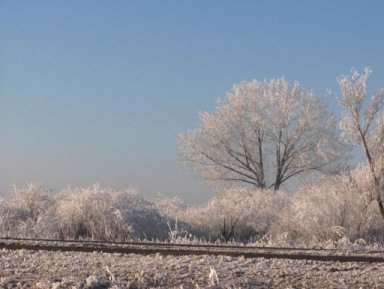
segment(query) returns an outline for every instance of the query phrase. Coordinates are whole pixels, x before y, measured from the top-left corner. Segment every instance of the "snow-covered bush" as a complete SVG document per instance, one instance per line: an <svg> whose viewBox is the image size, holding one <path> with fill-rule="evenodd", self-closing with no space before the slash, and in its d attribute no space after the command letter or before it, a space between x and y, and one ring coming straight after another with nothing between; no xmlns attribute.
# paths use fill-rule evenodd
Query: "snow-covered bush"
<svg viewBox="0 0 384 289"><path fill-rule="evenodd" d="M338 176L332 176L324 177L318 184L304 187L294 194L290 204L282 215L282 217L273 229L273 234L276 235L283 233L287 233L287 238L293 241L307 244L331 240L335 241L345 237L353 241L360 238L371 241L380 238L380 232L383 227L380 217L377 205L371 198L373 186L372 179L369 175L369 168L366 166L360 166L350 172L346 172Z"/></svg>
<svg viewBox="0 0 384 289"><path fill-rule="evenodd" d="M287 203L287 196L283 191L261 190L252 190L242 187L233 187L226 190L221 194L214 197L205 204L197 207L188 207L182 215L179 211L179 218L184 222L189 224L189 229L192 234L198 237L213 241L220 239L224 241L233 240L247 242L253 239L257 239L261 237L269 231L272 224L278 220L280 213Z"/></svg>
<svg viewBox="0 0 384 289"><path fill-rule="evenodd" d="M9 194L5 198L0 201L0 235L8 237L40 237L43 235L47 236L51 234L52 227L46 225L47 220L51 217L53 201L46 188L37 183L31 183L21 187L14 186Z"/></svg>
<svg viewBox="0 0 384 289"><path fill-rule="evenodd" d="M89 238L98 240L117 241L122 241L131 239L135 237L144 238L157 238L166 237L167 231L166 221L160 215L151 203L140 197L135 189L121 190L115 190L111 188L103 188L99 185L95 185L90 187L82 187L68 188L62 192L57 201L57 211L60 221L60 234L62 238L68 239Z"/></svg>

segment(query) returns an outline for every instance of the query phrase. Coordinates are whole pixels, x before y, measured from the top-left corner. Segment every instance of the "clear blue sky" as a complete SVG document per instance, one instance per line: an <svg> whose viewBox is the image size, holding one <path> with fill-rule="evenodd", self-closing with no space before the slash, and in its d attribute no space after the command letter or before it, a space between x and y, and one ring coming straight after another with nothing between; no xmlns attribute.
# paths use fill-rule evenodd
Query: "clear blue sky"
<svg viewBox="0 0 384 289"><path fill-rule="evenodd" d="M12 184L21 185L31 181L38 181L57 191L68 185L86 185L98 182L118 188L135 186L147 197L160 192L170 195L179 195L189 202L198 202L210 198L210 189L177 162L179 132L195 128L198 124L198 114L202 111L213 111L216 98L223 97L233 84L242 80L265 79L284 76L291 80L298 80L305 88L312 88L321 97L327 89L337 90L336 77L342 73L348 73L353 66L359 69L370 66L374 71L369 84L374 90L384 86L384 1L190 1L134 1L72 0L54 1L0 0L0 193L8 192Z"/></svg>

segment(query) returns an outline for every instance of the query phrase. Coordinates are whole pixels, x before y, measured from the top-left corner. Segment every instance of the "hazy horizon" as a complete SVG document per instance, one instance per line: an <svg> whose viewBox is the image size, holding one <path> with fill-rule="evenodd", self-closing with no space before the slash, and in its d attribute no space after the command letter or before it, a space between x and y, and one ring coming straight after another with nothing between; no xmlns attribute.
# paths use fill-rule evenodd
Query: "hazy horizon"
<svg viewBox="0 0 384 289"><path fill-rule="evenodd" d="M299 81L304 88L312 89L338 113L335 99L325 96L327 88L338 92L336 78L341 74L347 74L354 67L361 71L366 65L374 69L368 85L371 92L384 87L384 20L381 13L384 9L384 2L380 1L92 1L21 1L0 0L0 182L0 194L8 192L12 184L21 186L29 182L39 182L57 192L69 185L91 185L98 182L105 186L120 188L135 187L145 196L155 196L158 192L168 195L177 195L189 202L200 202L211 198L211 189L177 162L178 148L178 133L198 127L200 111L214 111L216 98L223 98L232 85L243 80L276 78L283 76L287 79Z"/></svg>

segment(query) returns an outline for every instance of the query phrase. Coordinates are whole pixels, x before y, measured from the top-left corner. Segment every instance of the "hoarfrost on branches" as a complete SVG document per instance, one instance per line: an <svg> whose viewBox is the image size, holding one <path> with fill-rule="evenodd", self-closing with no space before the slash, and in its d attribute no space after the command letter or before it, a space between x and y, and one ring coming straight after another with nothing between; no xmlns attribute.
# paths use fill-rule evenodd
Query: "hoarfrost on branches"
<svg viewBox="0 0 384 289"><path fill-rule="evenodd" d="M214 197L205 204L195 207L187 208L183 213L179 212L178 215L179 219L188 224L190 232L194 235L200 236L212 241L220 239L223 241L233 241L231 240L246 242L252 239L259 239L269 232L273 223L278 222L280 213L289 203L288 195L281 191L276 192L268 190L251 190L244 187L233 187L226 190L220 195Z"/></svg>
<svg viewBox="0 0 384 289"><path fill-rule="evenodd" d="M309 245L315 243L320 244L329 240L337 240L344 237L352 241L362 238L372 242L378 241L381 237L380 231L382 226L380 221L377 208L370 200L370 192L373 182L370 176L370 171L368 166L361 165L351 171L336 175L323 177L318 184L305 186L300 189L293 196L290 201L290 205L281 214L279 221L274 224L272 231L272 235L287 233L288 240Z"/></svg>
<svg viewBox="0 0 384 289"><path fill-rule="evenodd" d="M370 171L370 177L374 183L370 192L370 200L376 202L383 218L384 218L383 190L384 184L384 162L383 158L384 150L384 89L380 90L372 96L369 102L366 88L368 78L372 71L366 67L363 73L359 73L353 69L351 75L342 75L338 80L341 92L340 98L340 102L345 110L345 114L340 124L341 128L345 130L349 139L352 143L360 146L364 152Z"/></svg>
<svg viewBox="0 0 384 289"><path fill-rule="evenodd" d="M53 206L54 202L49 194L48 190L38 183L30 183L22 187L13 186L12 190L4 199L0 200L0 235L8 237L30 236L34 237L39 236L49 236L54 228Z"/></svg>
<svg viewBox="0 0 384 289"><path fill-rule="evenodd" d="M100 240L106 240L110 241L115 240L122 241L129 240L135 237L164 238L167 230L166 223L152 203L140 197L136 190L132 188L125 190L115 190L111 188L104 188L97 184L89 187L81 187L67 188L62 194L58 201L58 207L57 211L61 221L61 232L63 236L74 238L90 238Z"/></svg>
<svg viewBox="0 0 384 289"><path fill-rule="evenodd" d="M201 124L199 128L185 133L181 133L179 137L180 142L181 160L207 180L216 181L239 182L245 184L250 184L258 188L271 188L278 190L281 184L296 176L309 171L327 171L335 169L335 165L340 164L342 147L334 116L329 111L326 105L315 96L312 91L303 89L297 82L292 83L284 79L276 79L262 82L258 81L241 82L233 87L225 100L218 100L215 114L205 112L201 114Z"/></svg>
<svg viewBox="0 0 384 289"><path fill-rule="evenodd" d="M136 189L116 190L108 187L104 188L98 184L86 187L69 187L54 197L49 195L47 190L42 185L32 183L22 187L14 187L8 196L0 201L0 237L15 237L67 239L90 239L108 241L124 241L136 238L158 238L164 240L167 236L167 219L163 217L153 203L144 199L137 193Z"/></svg>

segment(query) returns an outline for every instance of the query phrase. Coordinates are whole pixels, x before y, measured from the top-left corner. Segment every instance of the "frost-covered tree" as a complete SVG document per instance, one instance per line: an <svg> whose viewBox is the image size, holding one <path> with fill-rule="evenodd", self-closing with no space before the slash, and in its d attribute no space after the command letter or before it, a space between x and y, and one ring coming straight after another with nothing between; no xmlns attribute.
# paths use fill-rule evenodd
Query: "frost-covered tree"
<svg viewBox="0 0 384 289"><path fill-rule="evenodd" d="M326 104L316 97L312 91L304 89L297 81L292 83L284 79L274 79L269 81L254 81L242 82L234 86L232 90L228 92L226 99L217 101L215 114L206 112L201 114L201 123L199 128L185 133L181 133L179 137L182 162L186 164L207 180L248 183L258 188L271 188L278 191L282 183L305 172L312 171L327 171L339 164L341 148L336 123L334 117L327 108Z"/></svg>
<svg viewBox="0 0 384 289"><path fill-rule="evenodd" d="M350 141L354 144L361 147L365 155L370 171L370 175L373 181L373 185L370 193L372 201L376 201L381 215L384 219L383 188L384 190L384 161L383 157L384 151L384 88L373 95L370 101L367 100L368 97L366 89L367 79L371 73L370 69L366 68L362 74L353 69L351 75L342 75L338 80L341 91L340 102L346 112L344 117L341 122L341 127L346 131Z"/></svg>

